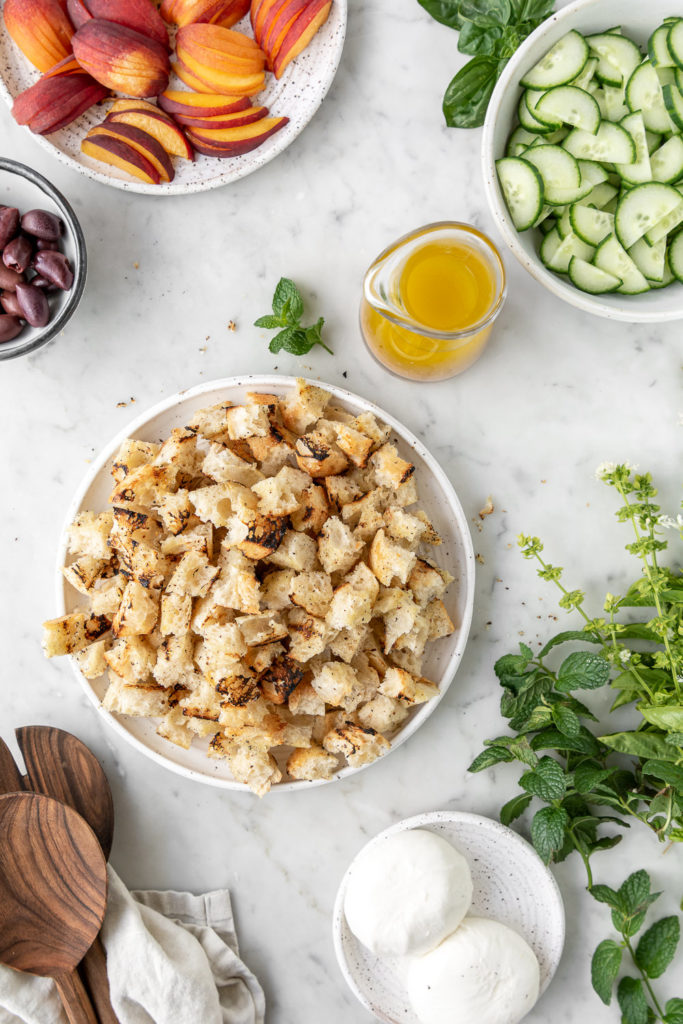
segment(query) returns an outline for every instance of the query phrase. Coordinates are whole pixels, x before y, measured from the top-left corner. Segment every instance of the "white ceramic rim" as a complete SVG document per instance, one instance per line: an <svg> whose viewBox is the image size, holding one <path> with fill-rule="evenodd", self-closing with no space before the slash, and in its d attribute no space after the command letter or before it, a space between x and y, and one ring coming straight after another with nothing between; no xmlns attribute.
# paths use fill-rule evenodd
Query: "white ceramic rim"
<svg viewBox="0 0 683 1024"><path fill-rule="evenodd" d="M473 613L475 573L474 551L465 513L453 487L445 472L421 441L397 420L374 403L335 385L306 379L308 384L324 388L337 398L359 404L386 423L407 444L416 451L438 483L449 503L463 549L465 602L455 647L443 670L438 695L419 707L416 713L392 739L389 751L376 761L359 767L345 766L329 780L301 780L274 784L269 792L300 791L331 783L357 773L383 760L410 737L434 711L449 688L458 668L467 643ZM96 477L125 440L134 436L151 419L162 413L210 391L248 386L260 389L294 388L297 378L283 375L264 375L256 374L217 379L174 394L145 411L117 433L92 462L68 508L57 553L56 576L56 592L58 615L66 614L63 569L67 554L67 529L79 511L85 495ZM219 788L252 792L245 783L203 774L172 761L148 747L124 728L118 717L104 708L89 682L78 669L74 658L69 658L72 670L89 700L111 728L136 749L163 767L184 777Z"/></svg>
<svg viewBox="0 0 683 1024"><path fill-rule="evenodd" d="M455 822L487 829L499 836L501 842L522 847L537 860L539 869L545 873L556 904L560 926L558 947L560 952L542 983L539 992L539 998L551 983L560 961L565 939L566 926L564 905L559 887L554 876L531 845L515 831L490 818L470 812L456 811L432 811L403 819L374 836L358 853L347 869L340 884L335 901L332 926L334 947L337 960L345 981L358 1000L375 1018L376 1010L356 983L347 961L342 940L342 927L344 920L344 902L348 880L353 864L360 853L393 834L411 829L416 829L442 822ZM390 1018L378 1018L386 1021Z"/></svg>
<svg viewBox="0 0 683 1024"><path fill-rule="evenodd" d="M321 77L319 94L301 124L294 126L287 125L250 154L252 161L249 166L237 171L228 169L222 174L208 180L191 184L162 183L158 185L149 185L132 177L128 180L116 178L94 169L65 153L44 136L30 133L28 128L25 129L40 146L52 154L63 164L93 180L123 190L157 197L200 193L218 188L247 176L264 166L286 149L300 134L316 114L331 86L339 66L345 41L348 16L348 0L334 0L333 5L339 12L339 27L337 47L329 61L325 75ZM0 75L0 94L10 109L15 101ZM196 159L217 159L198 155Z"/></svg>
<svg viewBox="0 0 683 1024"><path fill-rule="evenodd" d="M499 187L495 168L494 131L503 97L510 88L517 88L520 69L525 63L527 52L537 39L546 33L549 25L561 24L587 8L596 6L599 0L576 0L549 17L524 41L507 63L490 99L483 128L481 155L481 164L485 191L489 207L506 244L520 264L530 273L535 280L557 297L586 312L609 319L629 323L643 323L666 322L683 319L683 295L680 310L656 311L639 311L635 306L622 310L606 304L597 296L590 296L545 269L537 256L534 260L518 243L518 234L512 224Z"/></svg>

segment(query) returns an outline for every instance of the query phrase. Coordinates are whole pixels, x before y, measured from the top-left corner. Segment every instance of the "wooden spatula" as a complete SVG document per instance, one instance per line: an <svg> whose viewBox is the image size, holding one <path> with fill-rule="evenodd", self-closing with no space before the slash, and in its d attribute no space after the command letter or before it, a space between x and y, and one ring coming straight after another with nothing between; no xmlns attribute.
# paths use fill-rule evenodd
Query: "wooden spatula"
<svg viewBox="0 0 683 1024"><path fill-rule="evenodd" d="M70 1024L99 1024L76 970L77 966L98 934L105 913L107 884L106 863L96 836L82 818L70 808L48 797L32 793L13 793L0 797L0 961L15 969L54 978Z"/></svg>
<svg viewBox="0 0 683 1024"><path fill-rule="evenodd" d="M12 754L6 743L0 737L0 794L22 791L24 789L23 780Z"/></svg>

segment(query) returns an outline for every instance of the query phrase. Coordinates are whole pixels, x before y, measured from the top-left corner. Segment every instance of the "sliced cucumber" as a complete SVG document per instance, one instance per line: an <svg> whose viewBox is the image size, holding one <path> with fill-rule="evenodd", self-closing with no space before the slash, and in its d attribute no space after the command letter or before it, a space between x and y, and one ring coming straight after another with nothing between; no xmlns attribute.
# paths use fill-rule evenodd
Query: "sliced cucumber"
<svg viewBox="0 0 683 1024"><path fill-rule="evenodd" d="M683 68L683 20L678 20L671 24L667 40L668 49L674 62L678 67Z"/></svg>
<svg viewBox="0 0 683 1024"><path fill-rule="evenodd" d="M668 258L671 271L677 280L683 283L683 231L679 231L673 238L670 243L668 251Z"/></svg>
<svg viewBox="0 0 683 1024"><path fill-rule="evenodd" d="M603 88L605 100L605 108L607 119L614 122L621 121L630 111L625 99L625 91L623 87L616 87L605 85Z"/></svg>
<svg viewBox="0 0 683 1024"><path fill-rule="evenodd" d="M506 156L511 157L520 156L524 149L533 143L535 139L540 138L537 134L528 131L519 125L511 134L508 140L506 150Z"/></svg>
<svg viewBox="0 0 683 1024"><path fill-rule="evenodd" d="M622 283L621 279L576 256L572 256L568 268L569 278L574 285L581 290L591 294L600 294L614 291L620 287Z"/></svg>
<svg viewBox="0 0 683 1024"><path fill-rule="evenodd" d="M589 57L579 75L571 81L570 85L583 89L587 89L592 82L595 72L599 62L597 57Z"/></svg>
<svg viewBox="0 0 683 1024"><path fill-rule="evenodd" d="M620 199L615 216L615 229L616 235L624 249L628 249L656 225L681 203L681 196L673 186L657 183L638 184L631 189Z"/></svg>
<svg viewBox="0 0 683 1024"><path fill-rule="evenodd" d="M580 169L582 182L587 182L594 186L607 182L607 174L602 165L594 161L582 160L577 160Z"/></svg>
<svg viewBox="0 0 683 1024"><path fill-rule="evenodd" d="M612 86L620 86L625 85L636 67L641 63L642 58L638 46L631 40L626 37L610 33L605 33L585 37L592 53L598 56L599 63L594 75L605 84Z"/></svg>
<svg viewBox="0 0 683 1024"><path fill-rule="evenodd" d="M531 112L526 101L526 91L522 95L518 107L518 116L520 124L527 131L534 134L550 134L554 129L538 120Z"/></svg>
<svg viewBox="0 0 683 1024"><path fill-rule="evenodd" d="M577 77L583 70L589 57L589 50L587 42L579 32L572 30L560 39L526 74L521 81L523 88L548 89L554 86L567 84Z"/></svg>
<svg viewBox="0 0 683 1024"><path fill-rule="evenodd" d="M650 37L648 43L648 53L651 64L656 68L673 66L675 63L668 46L668 38L671 25L664 23L655 30Z"/></svg>
<svg viewBox="0 0 683 1024"><path fill-rule="evenodd" d="M537 104L547 93L543 90L527 89L524 94L524 101L531 115L530 116L546 126L552 133L562 127L562 121L559 119L539 114L537 108Z"/></svg>
<svg viewBox="0 0 683 1024"><path fill-rule="evenodd" d="M669 130L670 124L658 75L650 62L646 60L636 68L628 80L625 93L627 105L632 112L641 111L646 130L662 133Z"/></svg>
<svg viewBox="0 0 683 1024"><path fill-rule="evenodd" d="M663 135L656 133L652 133L646 130L646 138L648 149L650 156L662 145L662 141Z"/></svg>
<svg viewBox="0 0 683 1024"><path fill-rule="evenodd" d="M636 145L629 132L620 125L603 121L595 135L576 129L572 130L562 144L567 151L577 158L602 162L621 163L625 164L634 162L636 158Z"/></svg>
<svg viewBox="0 0 683 1024"><path fill-rule="evenodd" d="M624 294L637 294L649 290L649 285L647 280L622 246L615 235L611 234L600 243L595 252L593 261L596 267L620 278L622 283L617 290Z"/></svg>
<svg viewBox="0 0 683 1024"><path fill-rule="evenodd" d="M602 119L609 120L607 106L607 101L604 87L601 86L595 90L592 94L598 106L600 113Z"/></svg>
<svg viewBox="0 0 683 1024"><path fill-rule="evenodd" d="M556 221L557 229L561 239L565 238L572 233L572 228L570 218L570 208L568 205L563 211Z"/></svg>
<svg viewBox="0 0 683 1024"><path fill-rule="evenodd" d="M561 273L567 273L571 259L575 256L590 262L595 252L594 247L588 245L571 232L568 236L561 240L559 245L547 265L549 268Z"/></svg>
<svg viewBox="0 0 683 1024"><path fill-rule="evenodd" d="M666 252L666 242L664 238L654 245L649 245L645 239L641 238L629 249L628 254L641 272L649 281L661 282L663 280Z"/></svg>
<svg viewBox="0 0 683 1024"><path fill-rule="evenodd" d="M547 145L530 147L525 154L525 159L532 163L538 170L543 181L545 202L556 205L567 203L566 196L574 194L580 190L581 182L581 175L578 164L572 155L560 146Z"/></svg>
<svg viewBox="0 0 683 1024"><path fill-rule="evenodd" d="M645 238L648 244L653 245L663 238L676 228L683 220L683 200L668 214L659 221L646 233Z"/></svg>
<svg viewBox="0 0 683 1024"><path fill-rule="evenodd" d="M570 85L554 87L543 93L540 99L536 103L533 113L540 120L547 124L557 122L574 126L593 134L598 130L601 121L600 110L594 98L584 90Z"/></svg>
<svg viewBox="0 0 683 1024"><path fill-rule="evenodd" d="M578 203L572 205L569 211L569 220L572 231L583 241L592 246L598 246L614 229L614 216L598 209Z"/></svg>
<svg viewBox="0 0 683 1024"><path fill-rule="evenodd" d="M582 202L585 205L589 205L601 210L606 208L609 203L617 198L618 192L616 187L607 182L597 184Z"/></svg>
<svg viewBox="0 0 683 1024"><path fill-rule="evenodd" d="M536 167L522 158L505 157L495 162L500 184L506 204L514 225L518 231L526 230L535 223L542 211L544 204L544 190L543 181Z"/></svg>
<svg viewBox="0 0 683 1024"><path fill-rule="evenodd" d="M632 162L615 164L616 171L627 184L638 184L652 181L652 175L643 119L641 112L629 114L621 120L621 124L630 134L635 144L636 150L636 159Z"/></svg>
<svg viewBox="0 0 683 1024"><path fill-rule="evenodd" d="M540 257L543 264L549 267L562 241L562 239L556 227L544 236L540 248Z"/></svg>
<svg viewBox="0 0 683 1024"><path fill-rule="evenodd" d="M653 179L658 182L671 183L678 181L683 175L683 140L680 135L674 135L651 155L650 161Z"/></svg>
<svg viewBox="0 0 683 1024"><path fill-rule="evenodd" d="M683 129L683 95L675 84L665 84L662 90L666 109L673 123L679 131Z"/></svg>
<svg viewBox="0 0 683 1024"><path fill-rule="evenodd" d="M671 269L668 257L665 260L664 274L661 282L651 281L650 285L652 289L658 289L666 287L674 282L676 278Z"/></svg>

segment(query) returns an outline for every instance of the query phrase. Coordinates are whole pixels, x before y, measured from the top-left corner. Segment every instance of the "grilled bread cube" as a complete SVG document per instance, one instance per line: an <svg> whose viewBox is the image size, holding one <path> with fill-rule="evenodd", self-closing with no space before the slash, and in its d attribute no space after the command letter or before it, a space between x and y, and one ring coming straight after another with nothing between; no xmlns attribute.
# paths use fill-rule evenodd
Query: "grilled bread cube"
<svg viewBox="0 0 683 1024"><path fill-rule="evenodd" d="M233 520L228 538L229 542L233 544L248 557L256 561L274 554L279 548L289 529L290 522L288 516L265 515L254 511L249 511L242 514L237 521Z"/></svg>
<svg viewBox="0 0 683 1024"><path fill-rule="evenodd" d="M209 407L203 408L194 413L188 422L187 427L207 438L213 438L227 431L227 412L232 406L232 402L224 401Z"/></svg>
<svg viewBox="0 0 683 1024"><path fill-rule="evenodd" d="M113 512L106 512L98 514L87 511L78 514L68 529L68 551L77 556L88 555L99 559L108 560L111 556L109 545L109 537L113 523Z"/></svg>
<svg viewBox="0 0 683 1024"><path fill-rule="evenodd" d="M277 642L286 638L288 634L287 627L276 612L270 612L253 615L241 616L236 618L235 622L241 633L247 647L254 647Z"/></svg>
<svg viewBox="0 0 683 1024"><path fill-rule="evenodd" d="M190 595L179 593L167 593L161 596L160 607L160 630L163 635L175 635L179 636L189 632L192 613L192 599Z"/></svg>
<svg viewBox="0 0 683 1024"><path fill-rule="evenodd" d="M146 681L153 669L157 656L156 652L147 641L137 636L116 640L104 655L104 659L109 667L128 684L132 685Z"/></svg>
<svg viewBox="0 0 683 1024"><path fill-rule="evenodd" d="M101 615L113 617L119 607L127 581L123 575L118 574L111 577L98 580L90 592L91 611L95 615Z"/></svg>
<svg viewBox="0 0 683 1024"><path fill-rule="evenodd" d="M308 748L295 750L286 761L286 771L292 779L312 781L319 780L330 780L338 769L339 765L338 757L329 753L316 744Z"/></svg>
<svg viewBox="0 0 683 1024"><path fill-rule="evenodd" d="M379 447L387 441L391 433L391 427L378 421L372 412L367 411L358 415L355 419L353 425L357 430L370 437L376 447Z"/></svg>
<svg viewBox="0 0 683 1024"><path fill-rule="evenodd" d="M328 476L324 478L324 483L330 503L339 511L346 505L363 496L363 492L358 484L347 474Z"/></svg>
<svg viewBox="0 0 683 1024"><path fill-rule="evenodd" d="M198 517L205 522L210 522L217 527L229 527L233 515L239 515L256 508L257 498L250 489L241 484L233 482L225 482L195 489L191 493L191 499Z"/></svg>
<svg viewBox="0 0 683 1024"><path fill-rule="evenodd" d="M391 697L410 706L423 703L438 695L439 691L436 685L422 678L417 678L405 670L391 665L387 670L379 686L379 691L386 696Z"/></svg>
<svg viewBox="0 0 683 1024"><path fill-rule="evenodd" d="M317 558L318 548L315 541L306 534L291 530L287 530L278 548L267 560L272 564L287 569L293 569L298 572L313 571L317 566Z"/></svg>
<svg viewBox="0 0 683 1024"><path fill-rule="evenodd" d="M64 576L68 583L82 594L89 594L96 582L111 564L107 560L84 554L62 570Z"/></svg>
<svg viewBox="0 0 683 1024"><path fill-rule="evenodd" d="M103 617L94 616L81 612L76 612L43 622L43 637L42 644L45 654L48 658L68 654L72 654L83 649L96 640L109 629L109 621Z"/></svg>
<svg viewBox="0 0 683 1024"><path fill-rule="evenodd" d="M186 750L190 748L194 737L193 732L189 729L186 718L180 709L173 708L163 716L157 727L157 733L163 738Z"/></svg>
<svg viewBox="0 0 683 1024"><path fill-rule="evenodd" d="M88 646L74 654L74 658L80 672L88 679L94 679L102 675L107 670L107 664L105 660L105 654L107 647L107 641L102 639L89 644Z"/></svg>
<svg viewBox="0 0 683 1024"><path fill-rule="evenodd" d="M151 670L157 683L166 688L170 688L178 684L182 685L193 672L193 639L189 633L184 636L172 636L166 637L156 652L156 660Z"/></svg>
<svg viewBox="0 0 683 1024"><path fill-rule="evenodd" d="M324 715L325 711L325 702L316 692L309 681L303 680L291 692L288 697L288 707L290 712L295 715L309 715L313 716Z"/></svg>
<svg viewBox="0 0 683 1024"><path fill-rule="evenodd" d="M421 542L437 546L442 543L442 539L436 531L433 525L426 514L423 509L416 509L413 514L417 518L424 524L425 529L421 537Z"/></svg>
<svg viewBox="0 0 683 1024"><path fill-rule="evenodd" d="M385 588L382 592L376 603L374 611L383 617L385 638L384 653L388 654L404 635L411 633L420 612L420 608L413 599L411 593L397 588Z"/></svg>
<svg viewBox="0 0 683 1024"><path fill-rule="evenodd" d="M374 574L363 562L359 562L350 574L346 576L343 583L335 590L326 620L333 629L353 628L368 622L371 618L374 604L379 592L379 585Z"/></svg>
<svg viewBox="0 0 683 1024"><path fill-rule="evenodd" d="M247 671L242 670L219 680L216 685L216 691L220 696L222 709L229 707L243 707L261 699L262 695L257 679ZM240 666L238 664L235 669L239 670Z"/></svg>
<svg viewBox="0 0 683 1024"><path fill-rule="evenodd" d="M364 696L364 688L355 671L349 664L337 661L328 661L317 667L313 672L311 685L320 698L333 707L340 707L349 712L354 710L361 702Z"/></svg>
<svg viewBox="0 0 683 1024"><path fill-rule="evenodd" d="M281 611L290 607L290 591L296 574L293 569L284 569L271 571L263 580L261 584L261 600L266 610ZM247 609L252 612L260 609Z"/></svg>
<svg viewBox="0 0 683 1024"><path fill-rule="evenodd" d="M400 457L395 446L385 442L371 457L370 461L378 484L395 489L408 480L415 471L415 466Z"/></svg>
<svg viewBox="0 0 683 1024"><path fill-rule="evenodd" d="M318 538L318 556L323 567L328 574L335 572L347 573L359 560L365 545L353 536L349 528L338 517L334 516L327 520Z"/></svg>
<svg viewBox="0 0 683 1024"><path fill-rule="evenodd" d="M301 494L299 507L290 516L293 528L297 531L309 531L315 534L319 534L330 514L327 498L324 487L310 482L308 488Z"/></svg>
<svg viewBox="0 0 683 1024"><path fill-rule="evenodd" d="M267 405L263 405L255 403L244 405L234 406L226 411L227 431L231 440L238 440L256 437L263 437L268 434L270 427Z"/></svg>
<svg viewBox="0 0 683 1024"><path fill-rule="evenodd" d="M408 578L408 585L416 601L423 607L427 605L436 598L441 598L449 584L453 581L453 577L447 571L439 569L423 559L418 558Z"/></svg>
<svg viewBox="0 0 683 1024"><path fill-rule="evenodd" d="M204 455L197 443L197 436L193 429L176 428L172 430L170 435L163 443L154 460L154 465L158 467L167 467L170 471L167 475L166 479L177 484L179 480L195 478L200 474Z"/></svg>
<svg viewBox="0 0 683 1024"><path fill-rule="evenodd" d="M249 647L243 659L244 667L256 675L259 676L269 668L275 661L286 653L283 645L278 641L262 645Z"/></svg>
<svg viewBox="0 0 683 1024"><path fill-rule="evenodd" d="M359 708L357 712L358 723L363 727L373 729L377 732L387 735L393 733L405 720L409 713L406 705L379 692L370 700Z"/></svg>
<svg viewBox="0 0 683 1024"><path fill-rule="evenodd" d="M386 528L392 539L401 541L413 550L420 544L428 525L418 517L406 512L400 506L390 506L383 511L383 517Z"/></svg>
<svg viewBox="0 0 683 1024"><path fill-rule="evenodd" d="M310 486L310 477L305 473L290 466L283 466L275 475L252 485L252 489L259 499L258 510L265 515L286 516L298 509L302 493Z"/></svg>
<svg viewBox="0 0 683 1024"><path fill-rule="evenodd" d="M394 648L391 655L391 659L394 665L407 671L417 677L422 677L423 656L418 656L407 650L401 650Z"/></svg>
<svg viewBox="0 0 683 1024"><path fill-rule="evenodd" d="M348 663L352 662L361 649L368 635L368 627L364 625L358 625L352 628L344 628L328 639L330 651L344 661Z"/></svg>
<svg viewBox="0 0 683 1024"><path fill-rule="evenodd" d="M263 796L273 785L281 780L282 776L275 760L261 741L252 738L238 739L227 739L221 732L216 733L209 746L209 756L226 758L231 771L236 780L244 783L259 796Z"/></svg>
<svg viewBox="0 0 683 1024"><path fill-rule="evenodd" d="M323 652L327 643L329 631L327 625L323 620L311 615L300 609L293 609L287 616L290 639L289 656L299 662L306 662L315 656Z"/></svg>
<svg viewBox="0 0 683 1024"><path fill-rule="evenodd" d="M214 585L211 594L217 604L250 614L256 614L260 611L261 589L255 574L254 563L238 550L233 549L225 551L220 570L220 574Z"/></svg>
<svg viewBox="0 0 683 1024"><path fill-rule="evenodd" d="M317 572L304 572L295 575L291 583L289 594L292 603L302 608L307 612L320 618L325 618L333 597L333 588L329 577L325 572Z"/></svg>
<svg viewBox="0 0 683 1024"><path fill-rule="evenodd" d="M424 614L428 629L428 640L434 640L439 639L452 634L455 630L455 626L448 613L443 602L439 599L435 599L427 605Z"/></svg>
<svg viewBox="0 0 683 1024"><path fill-rule="evenodd" d="M122 595L121 602L112 622L112 631L115 637L122 637L148 634L152 632L157 620L159 611L159 594L155 591L147 589L136 580L132 580L127 583Z"/></svg>
<svg viewBox="0 0 683 1024"><path fill-rule="evenodd" d="M365 529L371 524L376 523L376 530L384 526L382 513L387 506L392 495L388 487L376 487L369 491L363 492L342 505L341 516L344 522L353 527L357 527L362 521Z"/></svg>
<svg viewBox="0 0 683 1024"><path fill-rule="evenodd" d="M227 445L212 442L202 464L202 475L210 478L220 483L234 482L250 487L254 484L264 480L264 474L252 464L233 452Z"/></svg>
<svg viewBox="0 0 683 1024"><path fill-rule="evenodd" d="M355 466L364 467L367 463L374 446L371 438L350 426L340 423L336 427L337 444L340 449Z"/></svg>
<svg viewBox="0 0 683 1024"><path fill-rule="evenodd" d="M182 555L181 559L174 571L166 588L166 594L174 593L188 595L192 597L203 597L207 595L214 581L218 577L220 569L209 562L206 556L195 550L191 550Z"/></svg>
<svg viewBox="0 0 683 1024"><path fill-rule="evenodd" d="M299 378L296 383L296 388L280 399L279 405L283 421L286 427L297 434L302 434L322 416L330 399L330 394L321 388L314 386Z"/></svg>
<svg viewBox="0 0 683 1024"><path fill-rule="evenodd" d="M208 627L203 639L194 648L194 662L206 678L216 683L234 673L234 666L241 661L247 650L246 645L238 626L234 623L227 623L223 625Z"/></svg>
<svg viewBox="0 0 683 1024"><path fill-rule="evenodd" d="M115 457L111 470L111 474L115 482L119 483L133 470L140 466L152 462L161 447L160 445L135 439L127 439L121 445Z"/></svg>
<svg viewBox="0 0 683 1024"><path fill-rule="evenodd" d="M114 713L138 717L158 717L166 714L169 710L168 699L168 691L162 687L151 684L144 684L129 686L119 677L110 671L109 676L110 681L102 703L103 707L107 710Z"/></svg>
<svg viewBox="0 0 683 1024"><path fill-rule="evenodd" d="M334 441L328 439L321 430L316 429L297 438L295 447L297 463L300 469L307 473L312 477L319 478L342 473L349 465L348 459Z"/></svg>
<svg viewBox="0 0 683 1024"><path fill-rule="evenodd" d="M395 578L402 584L406 584L409 576L417 560L415 553L390 539L382 528L375 535L370 548L369 560L370 566L380 583L388 587Z"/></svg>
<svg viewBox="0 0 683 1024"><path fill-rule="evenodd" d="M162 495L157 503L156 510L167 533L175 536L181 533L190 526L198 525L199 519L194 513L194 507L190 498L190 492L183 487L176 492Z"/></svg>
<svg viewBox="0 0 683 1024"><path fill-rule="evenodd" d="M304 677L304 671L300 664L285 656L280 656L272 664L259 678L259 682L262 693L266 699L277 705L283 705L287 703L289 697Z"/></svg>
<svg viewBox="0 0 683 1024"><path fill-rule="evenodd" d="M161 543L161 553L172 556L182 554L190 550L196 550L205 555L210 561L213 557L214 537L214 526L208 522L200 522L195 526L189 527L177 536L167 536Z"/></svg>
<svg viewBox="0 0 683 1024"><path fill-rule="evenodd" d="M339 727L328 732L323 741L323 748L330 753L343 755L351 767L359 767L370 763L389 750L390 745L384 736L369 727L362 727L351 722L347 722Z"/></svg>

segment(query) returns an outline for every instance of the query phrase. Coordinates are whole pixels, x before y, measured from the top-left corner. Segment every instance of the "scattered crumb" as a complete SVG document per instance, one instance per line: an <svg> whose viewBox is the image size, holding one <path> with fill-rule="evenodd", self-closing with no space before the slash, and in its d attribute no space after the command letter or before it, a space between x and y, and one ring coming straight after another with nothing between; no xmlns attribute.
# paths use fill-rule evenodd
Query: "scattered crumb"
<svg viewBox="0 0 683 1024"><path fill-rule="evenodd" d="M210 340L210 336L208 334L205 338L205 342L206 341Z"/></svg>
<svg viewBox="0 0 683 1024"><path fill-rule="evenodd" d="M491 495L489 495L486 500L484 506L480 509L479 513L479 517L482 521L486 517L490 515L494 512L494 507Z"/></svg>
<svg viewBox="0 0 683 1024"><path fill-rule="evenodd" d="M541 479L541 484L546 484L547 482L547 480L545 479Z"/></svg>
<svg viewBox="0 0 683 1024"><path fill-rule="evenodd" d="M342 374L343 377L346 378L348 377L348 375L347 371L343 371Z"/></svg>
<svg viewBox="0 0 683 1024"><path fill-rule="evenodd" d="M236 323L232 320L230 320L227 325L227 329L232 332L235 332L236 328Z"/></svg>
<svg viewBox="0 0 683 1024"><path fill-rule="evenodd" d="M139 262L137 261L136 260L133 264L134 269L138 270L139 268Z"/></svg>
<svg viewBox="0 0 683 1024"><path fill-rule="evenodd" d="M199 348L199 350L201 353L205 353L207 350L208 346L203 346Z"/></svg>
<svg viewBox="0 0 683 1024"><path fill-rule="evenodd" d="M127 402L123 401L119 401L116 407L118 408L122 408L127 406Z"/></svg>
<svg viewBox="0 0 683 1024"><path fill-rule="evenodd" d="M476 553L475 556L476 561L480 564L483 565L485 564L485 561L483 557L480 553Z"/></svg>
<svg viewBox="0 0 683 1024"><path fill-rule="evenodd" d="M136 398L131 396L130 398L130 402L133 403L137 402L136 401Z"/></svg>

